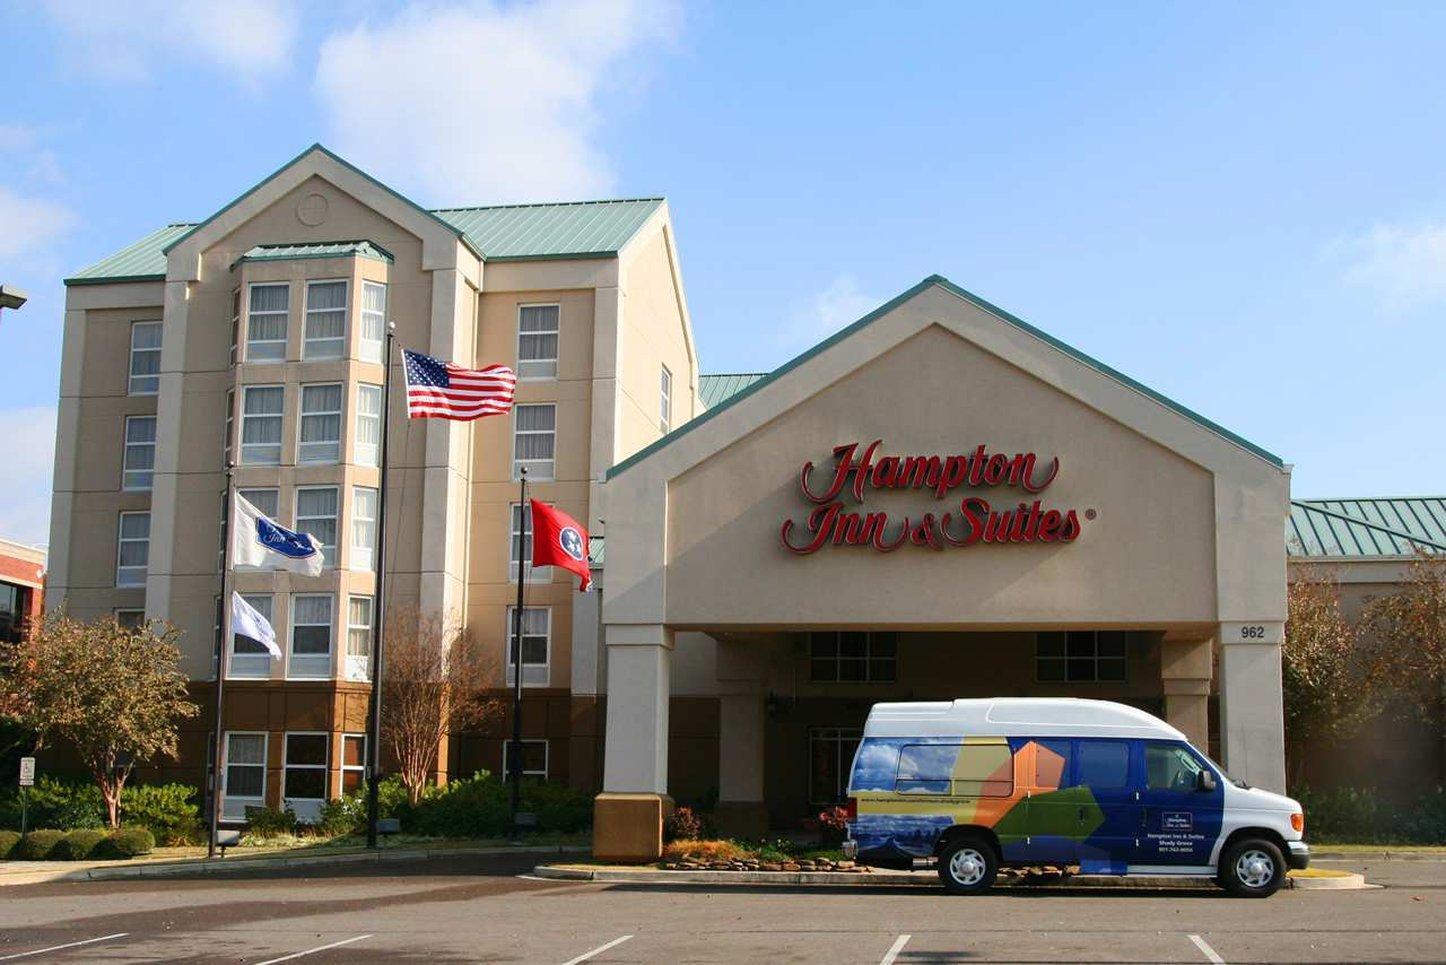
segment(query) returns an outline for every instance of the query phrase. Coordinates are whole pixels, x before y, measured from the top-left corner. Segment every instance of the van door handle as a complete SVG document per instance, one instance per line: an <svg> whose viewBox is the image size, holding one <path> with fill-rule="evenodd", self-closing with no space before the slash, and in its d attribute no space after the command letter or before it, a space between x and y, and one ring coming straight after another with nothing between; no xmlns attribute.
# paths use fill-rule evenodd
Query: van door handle
<svg viewBox="0 0 1446 965"><path fill-rule="evenodd" d="M1084 806L1080 806L1077 811L1078 821L1082 823L1086 820L1086 809Z"/></svg>

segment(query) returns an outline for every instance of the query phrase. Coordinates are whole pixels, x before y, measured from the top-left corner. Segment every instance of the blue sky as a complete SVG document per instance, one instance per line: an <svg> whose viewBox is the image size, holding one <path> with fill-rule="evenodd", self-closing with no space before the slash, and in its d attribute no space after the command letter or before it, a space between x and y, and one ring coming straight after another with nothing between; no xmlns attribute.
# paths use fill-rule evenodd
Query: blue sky
<svg viewBox="0 0 1446 965"><path fill-rule="evenodd" d="M267 0L191 3L0 2L7 41L0 86L0 282L28 289L32 303L0 320L0 352L10 362L0 416L11 471L0 483L0 533L44 541L65 276L167 221L202 218L317 139L415 199L433 205L666 193L672 204L704 371L768 370L930 273L938 272L1293 462L1296 496L1436 494L1446 489L1446 452L1439 443L1446 274L1446 104L1440 95L1446 40L1446 5L937 4L899 5L590 2L289 5Z"/></svg>

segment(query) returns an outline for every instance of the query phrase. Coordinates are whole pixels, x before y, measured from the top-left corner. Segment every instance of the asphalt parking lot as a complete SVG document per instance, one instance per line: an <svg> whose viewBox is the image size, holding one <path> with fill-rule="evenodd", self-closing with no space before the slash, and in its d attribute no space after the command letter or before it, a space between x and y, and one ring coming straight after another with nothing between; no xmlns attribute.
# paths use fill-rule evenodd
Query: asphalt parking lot
<svg viewBox="0 0 1446 965"><path fill-rule="evenodd" d="M1231 899L1215 892L1011 890L970 899L917 889L808 889L776 887L718 890L528 879L533 857L520 854L214 876L12 886L0 890L0 961L339 962L395 961L572 963L734 962L925 963L958 962L1273 962L1414 961L1446 959L1446 861L1392 861L1352 867L1386 888L1349 892L1284 891L1267 901Z"/></svg>

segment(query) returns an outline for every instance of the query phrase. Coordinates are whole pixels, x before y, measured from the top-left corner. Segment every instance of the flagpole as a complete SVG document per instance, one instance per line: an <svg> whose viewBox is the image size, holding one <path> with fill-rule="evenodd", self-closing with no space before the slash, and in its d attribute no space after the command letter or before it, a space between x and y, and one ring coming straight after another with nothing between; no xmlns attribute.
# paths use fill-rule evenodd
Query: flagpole
<svg viewBox="0 0 1446 965"><path fill-rule="evenodd" d="M233 509L233 481L234 467L229 449L225 461L226 486L223 504L221 594L221 626L215 649L216 684L213 729L212 765L208 774L211 790L211 813L209 817L208 858L215 858L217 853L219 825L221 819L222 799L223 711L226 643L230 635L231 619L231 602L228 592L228 577L231 570L231 532Z"/></svg>
<svg viewBox="0 0 1446 965"><path fill-rule="evenodd" d="M381 689L383 665L383 650L386 518L385 514L387 483L390 396L390 375L396 324L390 321L387 326L381 418L380 460L377 522L372 652L370 657L371 687L366 750L368 755L367 812L367 848L378 847L378 795L380 775Z"/></svg>
<svg viewBox="0 0 1446 965"><path fill-rule="evenodd" d="M526 559L524 534L530 529L536 529L526 525L530 517L530 508L527 501L527 468L523 465L519 470L520 482L519 508L523 525L519 527L518 580L516 603L513 616L513 645L514 685L512 749L511 761L503 760L504 768L510 768L509 777L511 784L511 820L513 837L519 837L521 830L517 823L520 807L522 764L521 738L522 732L523 665L521 643L527 569L531 562Z"/></svg>

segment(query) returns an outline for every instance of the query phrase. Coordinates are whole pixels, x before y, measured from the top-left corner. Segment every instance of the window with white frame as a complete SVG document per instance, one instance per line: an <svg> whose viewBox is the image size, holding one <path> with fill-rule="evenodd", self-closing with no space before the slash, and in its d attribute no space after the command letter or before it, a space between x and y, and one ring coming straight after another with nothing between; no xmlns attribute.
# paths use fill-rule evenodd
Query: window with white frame
<svg viewBox="0 0 1446 965"><path fill-rule="evenodd" d="M122 629L131 630L139 629L145 625L145 610L138 608L119 608L113 611L116 622Z"/></svg>
<svg viewBox="0 0 1446 965"><path fill-rule="evenodd" d="M223 458L222 463L223 467L228 466L233 458L234 442L235 389L228 389L225 394L225 409L223 439Z"/></svg>
<svg viewBox="0 0 1446 965"><path fill-rule="evenodd" d="M382 396L383 388L377 385L362 383L357 386L357 403L354 456L355 464L363 466L378 466L380 461Z"/></svg>
<svg viewBox="0 0 1446 965"><path fill-rule="evenodd" d="M245 821L247 807L263 807L265 802L267 751L267 734L229 732L225 735L222 819L231 822Z"/></svg>
<svg viewBox="0 0 1446 965"><path fill-rule="evenodd" d="M558 358L560 305L525 305L519 307L518 340L518 379L550 379L556 377Z"/></svg>
<svg viewBox="0 0 1446 965"><path fill-rule="evenodd" d="M299 487L296 492L296 531L314 536L321 545L323 553L324 567L335 567L337 538L338 488L334 487Z"/></svg>
<svg viewBox="0 0 1446 965"><path fill-rule="evenodd" d="M670 371L666 366L662 366L660 381L660 430L665 434L670 431L671 419L672 376Z"/></svg>
<svg viewBox="0 0 1446 965"><path fill-rule="evenodd" d="M282 361L286 358L290 287L288 283L271 283L267 284L252 284L249 289L249 298L245 357L247 362L269 362Z"/></svg>
<svg viewBox="0 0 1446 965"><path fill-rule="evenodd" d="M241 288L232 291L232 307L230 336L229 363L233 366L238 362L241 312Z"/></svg>
<svg viewBox="0 0 1446 965"><path fill-rule="evenodd" d="M897 635L892 632L834 631L820 631L809 634L810 678L812 682L844 683L859 682L878 683L895 681L897 674Z"/></svg>
<svg viewBox="0 0 1446 965"><path fill-rule="evenodd" d="M331 674L331 652L334 598L330 595L314 594L297 594L292 597L292 622L288 676L294 678L328 678Z"/></svg>
<svg viewBox="0 0 1446 965"><path fill-rule="evenodd" d="M533 535L531 505L511 504L509 580L515 582L518 578L519 568L525 568L528 582L549 582L551 578L551 566L534 567L531 562L533 555Z"/></svg>
<svg viewBox="0 0 1446 965"><path fill-rule="evenodd" d="M373 599L368 596L350 596L348 602L348 624L345 669L345 679L355 681L366 681L370 679L369 668L372 645L373 619Z"/></svg>
<svg viewBox="0 0 1446 965"><path fill-rule="evenodd" d="M345 354L347 299L347 281L313 281L307 283L303 351L303 358L308 360L341 358Z"/></svg>
<svg viewBox="0 0 1446 965"><path fill-rule="evenodd" d="M548 686L550 682L549 669L550 643L550 608L525 607L522 612L521 647L524 686ZM516 685L517 644L514 622L516 607L508 606L507 611L506 637L508 655L506 677L508 687Z"/></svg>
<svg viewBox="0 0 1446 965"><path fill-rule="evenodd" d="M365 280L362 284L362 291L360 343L359 354L362 361L375 362L383 362L387 285Z"/></svg>
<svg viewBox="0 0 1446 965"><path fill-rule="evenodd" d="M148 490L152 489L156 444L156 416L130 416L125 418L125 443L123 463L123 490Z"/></svg>
<svg viewBox="0 0 1446 965"><path fill-rule="evenodd" d="M340 773L341 786L340 791L342 795L354 793L364 785L367 765L366 734L343 734Z"/></svg>
<svg viewBox="0 0 1446 965"><path fill-rule="evenodd" d="M1126 680L1127 639L1124 631L1087 631L1079 631L1038 633L1036 637L1036 678L1039 682L1064 683L1122 682Z"/></svg>
<svg viewBox="0 0 1446 965"><path fill-rule="evenodd" d="M273 520L279 520L279 488L242 488L238 490L239 494L264 515Z"/></svg>
<svg viewBox="0 0 1446 965"><path fill-rule="evenodd" d="M227 674L228 678L263 679L270 677L272 656L266 646L256 639L234 631ZM242 594L242 599L251 606L274 627L274 597L269 594Z"/></svg>
<svg viewBox="0 0 1446 965"><path fill-rule="evenodd" d="M340 461L343 387L340 383L329 384L313 384L301 386L301 401L298 452L298 463L335 463Z"/></svg>
<svg viewBox="0 0 1446 965"><path fill-rule="evenodd" d="M116 587L144 586L147 578L150 525L150 512L121 512L119 516Z"/></svg>
<svg viewBox="0 0 1446 965"><path fill-rule="evenodd" d="M521 754L521 770L523 775L546 778L548 773L548 740L524 740L520 742ZM505 739L503 746L504 762L504 777L509 777L513 772L513 741Z"/></svg>
<svg viewBox="0 0 1446 965"><path fill-rule="evenodd" d="M329 734L325 733L300 733L288 732L285 736L285 749L282 792L283 806L290 806L299 820L305 823L312 823L319 819L321 808L327 797L328 757Z"/></svg>
<svg viewBox="0 0 1446 965"><path fill-rule="evenodd" d="M128 395L153 395L158 394L162 339L162 323L158 321L132 322L130 336Z"/></svg>
<svg viewBox="0 0 1446 965"><path fill-rule="evenodd" d="M255 465L276 465L280 463L285 389L278 385L255 385L243 387L241 447L240 463Z"/></svg>
<svg viewBox="0 0 1446 965"><path fill-rule="evenodd" d="M513 479L520 478L520 471L525 467L531 479L550 480L554 475L556 408L554 404L528 404L514 406L514 448Z"/></svg>
<svg viewBox="0 0 1446 965"><path fill-rule="evenodd" d="M352 515L350 569L363 572L375 570L375 551L377 534L378 490L370 487L355 486L352 490Z"/></svg>

